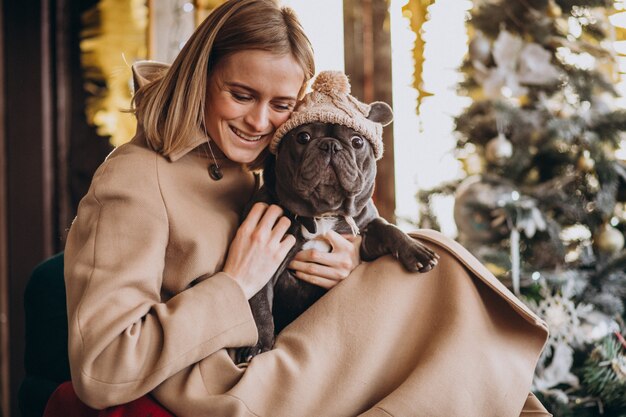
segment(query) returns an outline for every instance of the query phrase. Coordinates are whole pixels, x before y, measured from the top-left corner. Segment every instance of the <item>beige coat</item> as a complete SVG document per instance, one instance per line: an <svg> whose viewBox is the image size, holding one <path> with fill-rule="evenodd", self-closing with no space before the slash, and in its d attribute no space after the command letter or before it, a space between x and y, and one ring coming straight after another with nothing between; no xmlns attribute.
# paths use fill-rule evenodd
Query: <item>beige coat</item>
<svg viewBox="0 0 626 417"><path fill-rule="evenodd" d="M242 209L256 188L253 176L234 163L220 157L224 178L216 183L207 173L208 161L201 136L185 151L166 159L149 149L140 133L131 142L116 149L96 172L91 188L82 201L69 235L65 252L71 372L76 392L88 404L96 409L127 402L150 392L178 417L227 416L301 417L366 416L422 416L469 417L548 416L536 399L528 396L533 370L547 336L546 326L460 245L431 230L414 234L442 256L439 266L427 274L409 274L389 256L360 266L280 335L274 350L255 358L246 369L234 365L225 348L255 344L257 333L246 298L236 283L221 270Z"/></svg>

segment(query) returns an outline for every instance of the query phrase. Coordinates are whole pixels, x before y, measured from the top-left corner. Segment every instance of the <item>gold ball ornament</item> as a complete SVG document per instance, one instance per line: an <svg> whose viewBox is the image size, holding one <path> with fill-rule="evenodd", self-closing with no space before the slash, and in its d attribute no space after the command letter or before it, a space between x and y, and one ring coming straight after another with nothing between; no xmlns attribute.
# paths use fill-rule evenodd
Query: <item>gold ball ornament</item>
<svg viewBox="0 0 626 417"><path fill-rule="evenodd" d="M495 165L503 165L513 154L513 146L511 142L504 136L501 132L497 137L489 141L485 146L485 157L487 161Z"/></svg>
<svg viewBox="0 0 626 417"><path fill-rule="evenodd" d="M477 153L473 153L468 155L462 159L462 163L464 171L469 175L475 175L480 174L483 170L483 160Z"/></svg>
<svg viewBox="0 0 626 417"><path fill-rule="evenodd" d="M619 230L613 227L608 223L603 226L598 234L594 238L594 245L602 252L612 254L618 252L624 248L625 241L624 236Z"/></svg>
<svg viewBox="0 0 626 417"><path fill-rule="evenodd" d="M532 167L528 172L524 180L525 184L535 184L539 182L540 178L540 170L536 167Z"/></svg>
<svg viewBox="0 0 626 417"><path fill-rule="evenodd" d="M585 150L579 157L577 161L577 168L582 171L587 172L592 172L595 166L595 162L593 158L592 159L588 150Z"/></svg>

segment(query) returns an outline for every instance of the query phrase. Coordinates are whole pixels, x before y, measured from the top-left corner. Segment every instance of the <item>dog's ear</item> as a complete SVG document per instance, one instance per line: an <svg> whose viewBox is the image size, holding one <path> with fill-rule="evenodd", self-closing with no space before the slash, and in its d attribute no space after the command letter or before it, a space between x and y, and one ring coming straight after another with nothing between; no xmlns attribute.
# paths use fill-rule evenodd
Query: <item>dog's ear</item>
<svg viewBox="0 0 626 417"><path fill-rule="evenodd" d="M370 112L367 117L369 120L380 123L384 126L387 126L393 119L393 113L391 108L388 104L384 102L377 101L370 104Z"/></svg>

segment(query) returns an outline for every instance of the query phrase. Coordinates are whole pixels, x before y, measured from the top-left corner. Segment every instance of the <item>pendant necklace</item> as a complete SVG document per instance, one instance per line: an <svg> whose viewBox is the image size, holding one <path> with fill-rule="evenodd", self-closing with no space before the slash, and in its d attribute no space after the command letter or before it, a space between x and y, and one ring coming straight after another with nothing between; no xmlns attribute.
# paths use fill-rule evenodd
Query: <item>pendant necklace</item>
<svg viewBox="0 0 626 417"><path fill-rule="evenodd" d="M207 143L213 162L209 165L208 169L209 177L215 181L220 181L223 177L223 173L216 160L214 153L210 144L211 140L206 130L206 126L204 126L205 134L207 137ZM205 153L208 160L208 155L205 148Z"/></svg>

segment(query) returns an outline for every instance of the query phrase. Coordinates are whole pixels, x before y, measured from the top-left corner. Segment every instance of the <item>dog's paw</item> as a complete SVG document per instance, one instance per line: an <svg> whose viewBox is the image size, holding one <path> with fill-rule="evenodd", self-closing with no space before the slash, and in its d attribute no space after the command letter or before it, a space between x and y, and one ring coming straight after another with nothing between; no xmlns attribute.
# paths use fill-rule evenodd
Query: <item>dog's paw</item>
<svg viewBox="0 0 626 417"><path fill-rule="evenodd" d="M245 363L249 363L254 357L262 353L270 350L270 348L266 348L258 344L253 346L238 348L236 352L235 358L237 364Z"/></svg>
<svg viewBox="0 0 626 417"><path fill-rule="evenodd" d="M404 267L411 272L427 272L434 268L438 264L439 256L434 251L420 243L411 239L411 240L401 245L397 252L397 257Z"/></svg>

